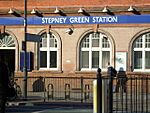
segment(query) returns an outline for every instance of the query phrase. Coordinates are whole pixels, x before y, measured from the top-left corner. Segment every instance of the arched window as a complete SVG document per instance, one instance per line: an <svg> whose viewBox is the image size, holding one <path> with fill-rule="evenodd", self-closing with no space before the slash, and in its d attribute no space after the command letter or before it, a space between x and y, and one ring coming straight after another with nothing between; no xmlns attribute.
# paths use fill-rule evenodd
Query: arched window
<svg viewBox="0 0 150 113"><path fill-rule="evenodd" d="M49 34L45 33L44 32L41 36L40 47L40 69L53 69L51 70L55 69L54 70L58 68L58 47L57 40L54 34L50 33Z"/></svg>
<svg viewBox="0 0 150 113"><path fill-rule="evenodd" d="M140 36L134 41L133 46L133 65L134 71L143 71L150 70L150 33L146 33L146 34Z"/></svg>
<svg viewBox="0 0 150 113"><path fill-rule="evenodd" d="M5 49L3 48L10 49L15 49L15 43L14 38L10 35L6 33L2 33L1 35L0 33L0 48Z"/></svg>
<svg viewBox="0 0 150 113"><path fill-rule="evenodd" d="M109 62L110 64L110 50L111 52L110 44L109 40L105 34L98 32L96 33L92 32L94 33L87 34L83 39L80 44L80 69L83 70L91 70L95 69L94 70L98 68L105 69L107 68L108 64Z"/></svg>

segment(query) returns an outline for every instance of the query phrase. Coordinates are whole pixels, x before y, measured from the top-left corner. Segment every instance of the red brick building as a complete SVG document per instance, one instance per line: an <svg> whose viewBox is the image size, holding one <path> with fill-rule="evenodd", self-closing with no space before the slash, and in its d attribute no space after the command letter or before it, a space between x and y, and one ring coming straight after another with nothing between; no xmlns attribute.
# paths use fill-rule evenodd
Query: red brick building
<svg viewBox="0 0 150 113"><path fill-rule="evenodd" d="M118 1L112 0L104 0L106 1L98 0L70 0L72 1L64 0L27 0L27 33L34 34L40 36L40 42L35 42L27 41L27 51L29 56L31 52L31 58L29 58L28 64L33 64L30 66L32 70L29 70L29 75L52 76L95 76L95 72L99 66L103 72L107 72L107 67L109 63L113 66L118 70L122 67L125 71L133 73L138 72L142 73L150 72L150 20L150 0L122 0ZM15 76L21 76L23 75L21 66L23 61L22 53L22 41L24 41L24 27L23 23L24 15L24 0L0 0L0 28L1 32L0 41L0 54L4 54L7 61L12 71L15 71Z"/></svg>

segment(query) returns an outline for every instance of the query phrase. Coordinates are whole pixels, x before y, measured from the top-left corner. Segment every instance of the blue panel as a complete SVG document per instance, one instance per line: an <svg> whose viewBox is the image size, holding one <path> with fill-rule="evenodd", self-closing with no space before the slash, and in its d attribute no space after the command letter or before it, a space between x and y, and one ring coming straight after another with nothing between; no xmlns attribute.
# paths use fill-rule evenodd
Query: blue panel
<svg viewBox="0 0 150 113"><path fill-rule="evenodd" d="M32 17L28 17L27 20L27 24L30 25L38 25L55 24L137 24L135 23L141 24L146 23L150 23L150 14L144 15L125 15L105 16L57 16L41 17L35 17L37 16ZM22 17L0 17L0 25L23 25L24 23L24 18Z"/></svg>
<svg viewBox="0 0 150 113"><path fill-rule="evenodd" d="M28 24L31 25L31 24L36 25L54 24L132 24L130 23L134 24L138 23L139 24L146 23L150 23L150 15L118 15L114 16L64 16L66 17L60 16L43 17L29 17L28 20Z"/></svg>
<svg viewBox="0 0 150 113"><path fill-rule="evenodd" d="M21 17L0 17L0 25L23 25L24 21L25 20Z"/></svg>
<svg viewBox="0 0 150 113"><path fill-rule="evenodd" d="M31 52L27 52L27 71L32 71L33 67L33 53ZM20 70L23 71L24 65L24 54L25 56L24 52L20 52Z"/></svg>

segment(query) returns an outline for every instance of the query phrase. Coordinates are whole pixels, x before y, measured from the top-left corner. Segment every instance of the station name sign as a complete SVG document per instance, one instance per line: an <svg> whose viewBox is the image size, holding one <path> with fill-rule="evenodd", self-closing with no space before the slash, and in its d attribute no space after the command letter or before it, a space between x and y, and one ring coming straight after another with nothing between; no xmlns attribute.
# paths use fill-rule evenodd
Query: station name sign
<svg viewBox="0 0 150 113"><path fill-rule="evenodd" d="M31 17L27 17L27 24L30 25L36 25L57 24L139 24L150 23L150 14L146 14L148 15L123 15L107 16L57 16L41 17L35 17L37 16ZM0 25L23 25L24 23L24 18L22 17L0 17Z"/></svg>
<svg viewBox="0 0 150 113"><path fill-rule="evenodd" d="M89 16L80 16L82 17L78 16L80 17L58 17L60 18L56 17L43 17L42 20L42 24L94 24L98 23L96 24L101 23L117 23L118 21L118 17L116 16L110 16L106 17L102 16L104 17L95 16L89 17L91 16L87 17Z"/></svg>

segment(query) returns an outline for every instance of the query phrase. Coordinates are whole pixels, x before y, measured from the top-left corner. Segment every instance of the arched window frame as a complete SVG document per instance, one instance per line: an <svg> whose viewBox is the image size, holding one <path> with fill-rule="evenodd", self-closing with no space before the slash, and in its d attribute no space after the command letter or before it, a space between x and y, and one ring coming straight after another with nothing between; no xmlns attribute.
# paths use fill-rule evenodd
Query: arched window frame
<svg viewBox="0 0 150 113"><path fill-rule="evenodd" d="M133 71L138 71L136 72L141 71L148 72L150 71L150 67L146 67L146 66L150 66L148 63L150 62L149 58L150 60L150 33L145 33L137 37L133 43L133 51L132 55L133 67ZM140 56L135 56L137 55L136 54L138 55L138 52ZM146 59L147 56L147 61Z"/></svg>
<svg viewBox="0 0 150 113"><path fill-rule="evenodd" d="M110 40L108 39L108 35L107 37L104 33L100 32L94 33L96 32L91 32L89 33L88 33L84 36L80 42L80 49L79 53L80 52L79 69L82 71L90 71L94 70L95 71L98 67L104 70L105 72L107 69L108 63L111 63L112 52L110 51L112 50ZM85 52L83 51L88 51L89 53L88 57L89 56L88 60L89 62L88 68L87 66L86 68L82 66L83 58L82 60L83 56L82 58L82 52ZM98 58L99 60L98 65L97 67L93 67L92 64L92 52L99 52L98 55L99 53L99 58ZM92 47L92 34L99 34L99 47ZM105 67L104 64L101 63L103 62L102 59L102 52L109 52L109 60L106 64L105 62ZM82 44L85 43L85 45L89 43L89 47L85 47L87 46L83 47ZM84 39L86 40L87 38L87 41L89 37L89 42L84 41ZM86 54L85 56L87 56Z"/></svg>
<svg viewBox="0 0 150 113"><path fill-rule="evenodd" d="M41 67L40 65L40 70L58 70L59 68L58 69L59 65L58 67L59 63L59 59L60 61L59 57L60 56L59 53L58 49L59 51L58 47L59 49L58 44L58 40L56 36L52 33L50 33L52 32L48 33L45 32L41 34L40 48L40 52L46 52L46 66L45 67ZM56 62L56 66L52 67L51 66L51 62L50 64L51 58L51 54L49 53L54 52L55 53L56 51L56 60L55 58ZM46 46L42 45L45 43L43 42L46 42ZM53 42L52 44L51 42L52 40ZM53 44L53 47L52 45Z"/></svg>
<svg viewBox="0 0 150 113"><path fill-rule="evenodd" d="M5 49L8 50L15 50L15 71L20 71L20 70L19 63L20 65L19 60L19 43L16 36L14 35L16 34L12 34L14 33L8 30L5 30L5 32L0 34L0 49L5 50Z"/></svg>
<svg viewBox="0 0 150 113"><path fill-rule="evenodd" d="M14 39L10 34L6 33L2 33L1 35L0 33L0 49L15 49L16 47L15 48L15 43Z"/></svg>

